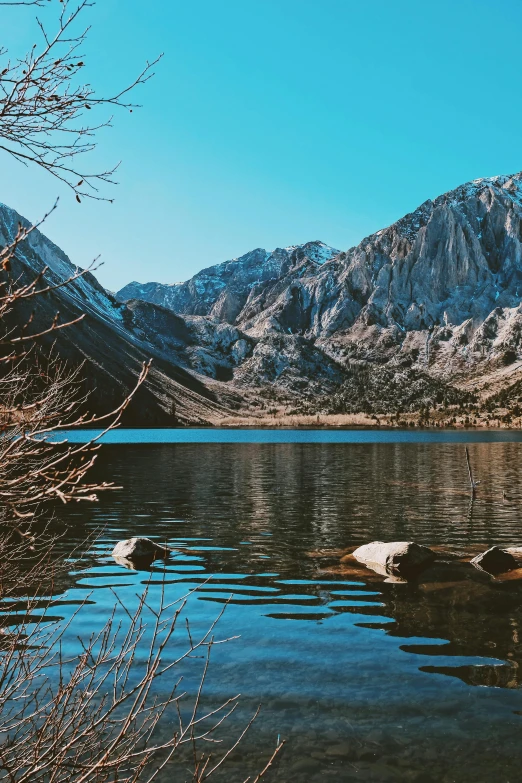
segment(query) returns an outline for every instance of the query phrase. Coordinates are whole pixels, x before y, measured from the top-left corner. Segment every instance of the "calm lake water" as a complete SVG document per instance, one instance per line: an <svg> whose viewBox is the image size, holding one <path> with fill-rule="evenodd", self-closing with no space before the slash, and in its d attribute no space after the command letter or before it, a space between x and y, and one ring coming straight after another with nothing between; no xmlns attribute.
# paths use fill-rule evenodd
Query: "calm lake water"
<svg viewBox="0 0 522 783"><path fill-rule="evenodd" d="M241 637L215 649L204 702L208 707L241 692L241 707L224 726L220 736L229 741L261 703L261 714L220 779L234 783L261 769L279 738L288 741L278 763L265 780L315 783L321 781L411 781L415 783L513 782L521 780L522 744L522 583L496 582L468 565L452 562L438 564L412 583L396 583L364 571L341 566L340 558L344 549L373 540L413 540L429 545L446 545L455 553L478 552L493 544L522 544L522 446L520 433L493 432L268 432L195 430L132 431L112 433L113 443L103 448L94 474L125 487L102 496L99 504L58 508L57 524L64 521L70 526L62 545L69 551L97 529L102 534L70 577L54 609L57 615L69 617L76 604L90 595L90 603L66 632L69 649L77 649L76 635L86 635L104 622L114 603L113 589L130 609L151 574L119 566L109 554L117 540L143 534L180 550L166 563L154 563L150 599L155 601L164 574L169 601L200 585L187 608L194 635L206 629L226 602L230 602L219 625L220 635ZM466 440L479 486L475 503L470 503L464 445ZM186 690L194 692L202 661L192 661L184 673ZM162 781L186 780L185 770L167 772ZM176 655L183 638L167 650L167 657Z"/></svg>

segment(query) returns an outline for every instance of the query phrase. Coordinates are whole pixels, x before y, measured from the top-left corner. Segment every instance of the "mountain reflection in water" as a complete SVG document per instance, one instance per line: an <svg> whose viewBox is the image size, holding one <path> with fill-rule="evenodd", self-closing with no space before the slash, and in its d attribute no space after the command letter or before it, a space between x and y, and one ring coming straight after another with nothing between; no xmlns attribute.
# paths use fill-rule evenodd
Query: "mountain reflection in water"
<svg viewBox="0 0 522 783"><path fill-rule="evenodd" d="M52 612L70 616L66 600L74 604L92 592L84 616L97 621L108 614L113 590L129 601L150 576L153 590L164 578L173 598L197 584L201 587L189 605L190 619L203 629L230 600L222 622L224 634L241 634L241 639L219 650L211 668L208 701L243 692L237 725L261 702L262 715L234 758L224 779L232 783L259 769L279 734L289 741L271 779L304 783L327 780L404 781L516 781L522 759L522 642L522 580L496 580L457 559L494 545L522 544L522 443L471 444L469 449L475 475L481 482L474 504L470 504L464 448L461 444L153 444L104 446L96 472L126 489L103 495L98 506L59 508L56 525L65 520L71 527L61 544L67 552L95 530L104 529L83 565L64 584L64 601L57 600ZM411 583L392 582L358 565L339 563L347 548L374 540L410 540L441 547L441 559ZM178 549L168 562L155 561L151 574L125 569L109 557L114 542L135 535L147 535ZM72 623L69 643L72 649L79 624Z"/></svg>

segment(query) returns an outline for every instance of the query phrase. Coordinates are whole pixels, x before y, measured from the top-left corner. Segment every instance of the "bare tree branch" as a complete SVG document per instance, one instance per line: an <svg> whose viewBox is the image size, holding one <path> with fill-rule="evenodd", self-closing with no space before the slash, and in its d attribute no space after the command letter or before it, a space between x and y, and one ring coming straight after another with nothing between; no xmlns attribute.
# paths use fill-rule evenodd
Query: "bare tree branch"
<svg viewBox="0 0 522 783"><path fill-rule="evenodd" d="M87 64L81 51L91 27L77 29L84 12L94 4L87 0L75 3L70 0L63 0L55 29L37 19L42 41L39 47L35 44L22 58L9 59L7 49L0 47L0 149L25 165L37 165L70 188L79 202L82 197L111 201L100 192L100 185L115 184L114 175L120 163L100 171L92 171L82 165L83 156L97 148L96 135L100 129L111 126L112 116L99 116L99 109L123 109L131 111L139 105L128 100L129 93L137 87L146 83L153 75L153 69L161 57L147 63L134 80L114 93L100 94L90 83L82 81L80 75ZM40 6L42 1L13 3Z"/></svg>
<svg viewBox="0 0 522 783"><path fill-rule="evenodd" d="M146 588L133 614L116 595L114 611L102 628L79 640L79 654L64 655L62 641L83 607L79 607L67 623L54 622L48 613L71 564L57 550L55 539L42 524L43 513L57 503L94 502L100 491L117 488L111 483L89 481L87 474L97 458L101 436L120 424L122 415L147 376L150 362L143 365L134 388L109 415L86 414L87 397L82 391L82 368L71 368L53 352L46 356L38 349L42 339L78 324L82 316L61 322L57 312L47 323L27 313L26 303L38 304L43 296L73 283L88 272L82 269L60 281L47 268L30 278L12 275L18 251L36 226L19 225L16 235L0 252L0 783L151 783L171 765L189 765L192 783L202 783L220 771L257 716L257 711L230 746L219 751L218 732L237 707L238 695L210 708L203 708L203 693L213 647L229 640L214 637L219 617L200 637L189 633L185 649L173 645L175 633L185 632L184 614L189 596L168 604L163 581L158 605L151 606ZM158 59L146 65L134 80L114 93L102 94L80 77L86 64L82 50L90 28L77 28L92 3L88 0L61 0L55 27L37 19L42 42L20 58L12 58L0 45L0 149L25 165L37 165L70 188L79 202L84 197L108 201L100 187L113 183L117 165L95 172L82 162L96 147L97 131L112 124L104 110L134 110L129 93L150 79ZM182 688L181 665L200 656L203 660L200 683L191 701ZM65 429L87 425L101 428L99 434L83 444L69 444L63 435ZM0 6L45 6L46 0L0 0ZM264 776L282 746L278 745L256 782ZM162 692L155 686L161 677L166 684Z"/></svg>
<svg viewBox="0 0 522 783"><path fill-rule="evenodd" d="M16 309L21 304L63 286L67 286L86 274L87 270L79 270L64 280L52 284L45 281L46 268L27 283L11 278L11 271L18 249L47 216L33 226L19 225L14 240L0 251L0 528L28 526L42 506L59 500L63 503L96 500L98 491L114 488L109 484L87 482L85 476L96 460L100 437L111 429L118 426L124 412L148 374L150 363L143 365L134 388L110 414L98 415L85 412L86 397L81 390L81 368L71 369L53 352L46 356L40 355L37 344L40 339L76 325L83 319L83 315L61 322L57 313L49 324L33 328L33 314L25 322L16 316ZM83 444L70 445L56 436L65 429L85 425L102 428L100 435Z"/></svg>
<svg viewBox="0 0 522 783"><path fill-rule="evenodd" d="M0 6L35 6L42 7L47 3L52 0L17 0L19 1L13 0L11 3L7 0L0 0Z"/></svg>
<svg viewBox="0 0 522 783"><path fill-rule="evenodd" d="M75 658L64 658L62 651L62 638L84 607L79 607L66 625L54 624L46 618L50 602L38 595L29 602L24 617L3 636L0 659L0 780L22 783L151 783L169 766L191 765L190 778L195 783L204 783L224 765L256 719L258 710L228 748L216 749L224 743L216 735L237 706L239 696L234 696L211 708L203 708L203 695L213 645L231 640L226 638L215 639L214 633L219 618L184 650L176 645L173 639L184 626L183 619L191 593L167 605L164 577L156 610L148 607L148 586L139 598L137 609L131 614L118 599L114 610L104 626L81 642L81 653ZM204 661L198 687L192 699L182 688L182 676L172 674L180 671L185 663L202 654ZM264 777L282 747L281 742L253 783ZM159 693L155 683L169 675L174 683ZM144 648L148 649L146 661L137 661ZM160 721L172 727L159 733ZM199 749L202 744L212 746L211 753ZM174 657L166 651L178 649Z"/></svg>
<svg viewBox="0 0 522 783"><path fill-rule="evenodd" d="M87 400L80 390L82 368L71 369L55 355L41 356L37 340L56 329L73 327L79 318L60 325L56 317L50 325L31 331L32 317L14 330L6 325L6 317L22 304L82 275L82 271L54 285L45 281L46 270L29 283L11 278L12 262L34 227L20 225L12 243L0 250L0 349L7 353L0 365L0 783L151 783L171 767L188 769L192 783L201 783L220 773L257 716L258 710L226 748L219 733L238 705L238 694L205 709L203 697L213 646L235 639L215 637L221 614L201 635L192 634L185 612L190 594L169 604L163 578L159 600L152 605L148 589L139 597L137 610L132 613L116 594L113 613L102 628L79 640L79 654L64 656L61 643L82 607L65 624L51 620L49 611L71 566L47 528L40 529L43 510L58 502L94 502L100 491L117 488L109 482L88 482L87 473L96 460L102 436L120 423L122 414L147 376L149 364L145 364L128 396L108 415L80 413ZM194 658L202 658L201 680L192 697L183 690L181 668ZM85 444L70 444L62 436L64 429L87 425L102 429ZM279 744L255 782L266 774L283 745ZM174 643L175 634L183 634L185 647ZM161 691L156 685L161 678L165 684Z"/></svg>

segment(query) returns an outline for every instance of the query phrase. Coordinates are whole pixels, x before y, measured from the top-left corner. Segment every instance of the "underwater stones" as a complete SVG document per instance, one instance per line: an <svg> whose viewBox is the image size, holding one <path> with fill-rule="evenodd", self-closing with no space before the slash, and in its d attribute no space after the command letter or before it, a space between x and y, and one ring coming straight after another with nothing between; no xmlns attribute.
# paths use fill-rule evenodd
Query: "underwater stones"
<svg viewBox="0 0 522 783"><path fill-rule="evenodd" d="M149 539L144 537L132 537L132 538L118 542L112 552L112 556L116 559L134 560L147 559L152 560L154 559L168 557L170 551L167 547L161 546Z"/></svg>
<svg viewBox="0 0 522 783"><path fill-rule="evenodd" d="M402 576L407 576L413 574L433 562L436 556L434 552L427 547L411 542L387 542L375 541L360 547L352 553L354 558L375 570L384 569L386 573Z"/></svg>
<svg viewBox="0 0 522 783"><path fill-rule="evenodd" d="M500 573L516 569L518 564L513 555L497 546L494 546L472 559L471 564L491 574Z"/></svg>

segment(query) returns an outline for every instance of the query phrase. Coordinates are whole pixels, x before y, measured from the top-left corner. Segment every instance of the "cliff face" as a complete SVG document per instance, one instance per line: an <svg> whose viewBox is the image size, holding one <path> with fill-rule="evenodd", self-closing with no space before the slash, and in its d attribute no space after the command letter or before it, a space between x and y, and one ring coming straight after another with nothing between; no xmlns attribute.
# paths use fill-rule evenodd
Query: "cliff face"
<svg viewBox="0 0 522 783"><path fill-rule="evenodd" d="M473 181L426 203L391 226L365 239L356 247L342 254L318 242L271 252L257 249L237 259L204 270L185 283L168 286L155 283L131 283L116 294L119 300L140 299L159 304L181 314L207 315L216 320L239 324L259 335L279 331L325 338L358 325L400 329L405 332L423 330L440 325L458 326L468 319L475 325L482 323L494 309L519 307L522 294L522 177L521 173Z"/></svg>
<svg viewBox="0 0 522 783"><path fill-rule="evenodd" d="M339 252L321 242L310 242L303 245L268 251L258 248L240 257L202 270L187 282L168 285L157 283L130 283L116 293L116 298L123 302L132 299L139 299L160 305L181 314L206 316L231 323L235 322L248 299L252 288L262 289L268 284L284 278L290 270L301 265L304 259L316 269Z"/></svg>
<svg viewBox="0 0 522 783"><path fill-rule="evenodd" d="M421 331L442 325L459 326L470 318L474 327L483 322L495 308L519 307L522 293L522 173L513 176L478 180L425 203L393 225L365 239L357 246L295 280L277 296L266 299L264 304L241 314L237 321L259 333L272 329L290 330L325 338L358 327L376 326L408 332Z"/></svg>
<svg viewBox="0 0 522 783"><path fill-rule="evenodd" d="M522 347L522 173L475 180L426 203L391 226L363 240L359 245L341 254L318 242L269 253L259 250L199 273L187 283L169 286L131 284L117 294L122 301L130 291L135 298L156 301L178 313L205 316L214 324L230 324L239 329L250 347L232 369L232 382L241 386L271 384L290 392L303 393L303 384L313 387L311 394L330 393L332 385L348 383L355 361L379 375L381 365L402 366L445 382L472 377L514 360Z"/></svg>

